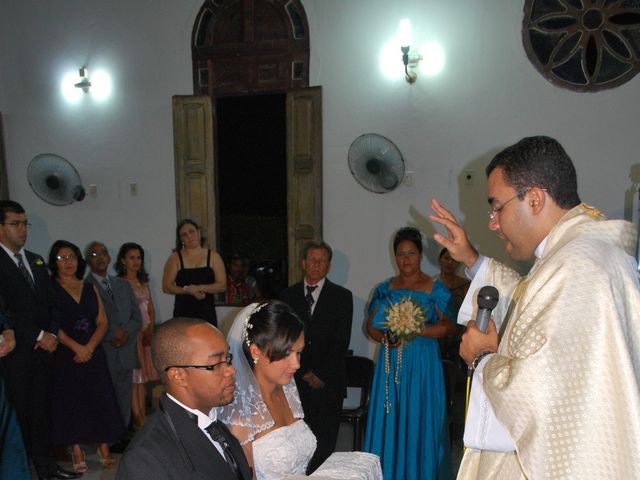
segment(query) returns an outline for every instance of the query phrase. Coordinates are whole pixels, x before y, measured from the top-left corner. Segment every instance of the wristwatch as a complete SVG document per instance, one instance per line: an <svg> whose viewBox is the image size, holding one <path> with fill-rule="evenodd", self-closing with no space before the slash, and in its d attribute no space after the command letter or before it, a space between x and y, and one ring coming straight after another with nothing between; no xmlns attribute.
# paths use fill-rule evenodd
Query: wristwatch
<svg viewBox="0 0 640 480"><path fill-rule="evenodd" d="M474 359L472 363L472 367L470 367L474 370L477 369L478 366L481 360L488 355L489 355L496 352L488 352L488 351L480 354Z"/></svg>

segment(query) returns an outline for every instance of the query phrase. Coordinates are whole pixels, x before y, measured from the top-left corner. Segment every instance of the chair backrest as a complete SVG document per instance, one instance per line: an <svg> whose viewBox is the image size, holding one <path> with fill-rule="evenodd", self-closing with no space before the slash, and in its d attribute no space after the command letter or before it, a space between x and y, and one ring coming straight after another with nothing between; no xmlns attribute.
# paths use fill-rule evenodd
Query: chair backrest
<svg viewBox="0 0 640 480"><path fill-rule="evenodd" d="M374 369L374 362L369 358L358 356L348 356L345 358L347 386L361 389L361 395L359 407L364 408L368 406Z"/></svg>
<svg viewBox="0 0 640 480"><path fill-rule="evenodd" d="M443 359L442 362L443 371L448 414L452 414L455 396L455 392L459 371L459 367L452 361L447 359Z"/></svg>

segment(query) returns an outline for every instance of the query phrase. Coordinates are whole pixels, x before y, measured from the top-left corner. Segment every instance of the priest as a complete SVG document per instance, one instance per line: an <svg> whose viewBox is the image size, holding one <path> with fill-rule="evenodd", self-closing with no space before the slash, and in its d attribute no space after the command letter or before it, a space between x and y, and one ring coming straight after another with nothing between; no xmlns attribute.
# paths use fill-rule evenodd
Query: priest
<svg viewBox="0 0 640 480"><path fill-rule="evenodd" d="M581 202L577 192L577 176L572 162L558 141L548 137L527 137L495 156L486 169L488 179L489 227L503 241L508 254L515 261L535 261L527 275L522 277L498 261L481 256L470 244L466 233L448 210L433 198L431 220L446 227L446 236L436 232L434 239L449 250L453 258L465 264L467 275L473 279L466 301L467 312L474 294L482 285L495 285L501 298L485 334L470 320L461 347L461 357L474 369L472 399L465 430L466 450L457 479L611 479L636 478L640 469L640 295L635 255L636 235L632 223L608 219L596 209Z"/></svg>

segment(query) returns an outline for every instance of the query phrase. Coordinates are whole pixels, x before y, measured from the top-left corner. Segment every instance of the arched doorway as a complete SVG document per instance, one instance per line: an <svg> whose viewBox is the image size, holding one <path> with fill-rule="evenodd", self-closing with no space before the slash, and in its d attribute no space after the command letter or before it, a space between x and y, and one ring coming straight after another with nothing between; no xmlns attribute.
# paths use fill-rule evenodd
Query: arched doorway
<svg viewBox="0 0 640 480"><path fill-rule="evenodd" d="M192 40L194 96L174 96L174 125L177 217L192 217L204 225L210 238L217 238L223 255L232 253L225 239L249 234L247 246L260 237L249 228L238 229L237 217L231 232L226 231L224 197L219 195L221 188L228 189L230 180L220 177L227 170L242 171L244 176L259 175L262 165L255 164L265 160L257 155L232 154L226 158L229 145L241 141L236 137L224 137L230 129L218 123L228 117L243 120L248 130L254 128L255 115L239 113L229 116L228 111L235 105L257 103L265 104L265 97L280 98L281 112L274 112L274 118L285 118L282 134L273 124L266 127L273 135L282 137L282 149L286 157L267 161L282 161L283 182L274 182L286 189L282 238L286 238L286 247L274 246L286 252L283 275L286 284L296 281L300 278L299 256L305 242L322 236L322 175L321 92L319 87L308 88L309 54L308 27L304 10L298 0L206 0L195 21ZM243 168L222 168L222 162L242 163ZM248 183L241 180L231 188L241 189ZM267 236L277 243L279 235ZM270 224L276 229L279 222L275 221ZM240 192L250 196L251 190Z"/></svg>

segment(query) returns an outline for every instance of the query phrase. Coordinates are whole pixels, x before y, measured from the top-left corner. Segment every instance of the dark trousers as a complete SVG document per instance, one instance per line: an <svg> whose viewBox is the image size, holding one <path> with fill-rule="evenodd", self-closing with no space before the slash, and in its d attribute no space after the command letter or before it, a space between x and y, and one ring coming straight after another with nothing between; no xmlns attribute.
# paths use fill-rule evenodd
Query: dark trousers
<svg viewBox="0 0 640 480"><path fill-rule="evenodd" d="M32 459L37 472L41 476L48 476L58 468L53 457L52 450L50 425L51 411L52 354L39 349L31 353L28 361L21 364L7 362L5 371L6 375L6 385L9 399L15 410L28 455Z"/></svg>
<svg viewBox="0 0 640 480"><path fill-rule="evenodd" d="M339 428L339 418L343 400L342 395L327 391L323 389L316 390L309 388L305 381L299 381L298 385L306 422L316 437L317 443L317 448L307 468L307 474L313 473L334 451Z"/></svg>

